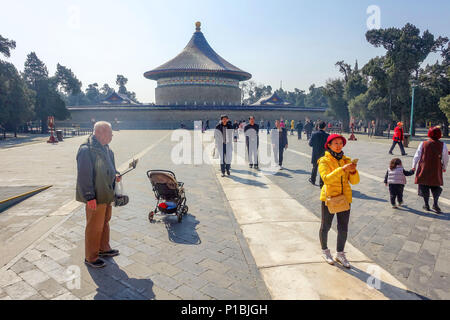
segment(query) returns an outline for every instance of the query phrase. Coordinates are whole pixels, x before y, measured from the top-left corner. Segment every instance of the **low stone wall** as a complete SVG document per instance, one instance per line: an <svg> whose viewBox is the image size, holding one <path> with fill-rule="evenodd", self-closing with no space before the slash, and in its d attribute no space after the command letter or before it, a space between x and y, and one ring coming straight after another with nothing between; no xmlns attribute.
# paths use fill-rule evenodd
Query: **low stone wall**
<svg viewBox="0 0 450 320"><path fill-rule="evenodd" d="M221 114L227 114L232 122L235 120L248 120L250 115L255 116L257 125L262 120L266 124L269 119L273 128L275 119L295 120L304 122L305 118L313 120L321 119L328 120L323 110L312 110L297 108L291 108L273 109L267 108L260 110L243 106L239 107L216 109L199 109L160 107L81 107L68 108L71 114L71 118L65 121L57 121L57 126L69 127L75 124L84 127L92 127L92 121L107 121L113 124L115 129L137 130L154 129L174 129L179 128L182 122L189 129L193 129L194 125L194 121L203 120L209 120L210 127L215 126L220 119Z"/></svg>

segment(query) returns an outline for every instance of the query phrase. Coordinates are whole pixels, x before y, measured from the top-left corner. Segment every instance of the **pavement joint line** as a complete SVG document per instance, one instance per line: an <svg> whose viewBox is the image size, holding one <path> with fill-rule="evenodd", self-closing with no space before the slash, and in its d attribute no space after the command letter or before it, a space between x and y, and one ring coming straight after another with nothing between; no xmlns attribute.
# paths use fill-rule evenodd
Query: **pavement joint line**
<svg viewBox="0 0 450 320"><path fill-rule="evenodd" d="M263 269L268 269L282 267L294 266L301 265L305 265L316 264L323 265L324 261L319 261L321 262L315 261L309 261L305 262L296 262L284 264L270 265L263 265L258 268ZM374 261L370 260L365 260L362 259L358 260L348 260L349 262L354 263L374 263ZM340 265L339 263L335 261L335 265ZM352 269L347 269L350 270Z"/></svg>
<svg viewBox="0 0 450 320"><path fill-rule="evenodd" d="M250 225L265 224L284 223L291 223L295 222L304 223L315 223L320 222L317 218L314 222L311 218L311 221L299 220L298 219L294 220L282 220L266 221L262 221L245 223L241 223L239 224L245 226Z"/></svg>
<svg viewBox="0 0 450 320"><path fill-rule="evenodd" d="M83 204L78 202L75 200L71 200L70 202L64 205L50 214L42 218L40 221L46 217L52 216L59 211L64 207L71 207L72 211L66 216L30 245L23 250L5 265L0 269L2 271L6 271L14 265L18 261L35 247L39 243L45 239L71 217ZM155 143L145 149L134 157L130 159L120 166L121 170L123 168L127 168L130 161L137 158L140 159L148 152L155 147L170 134L170 132L165 135Z"/></svg>
<svg viewBox="0 0 450 320"><path fill-rule="evenodd" d="M258 284L258 277L261 277L262 284L256 287L259 293L263 296L272 299L272 295L268 289L267 285L263 278L257 265L247 241L240 226L232 209L230 207L231 212L227 210L227 213L230 219L233 226L234 232L238 240L240 250L248 266L252 273L253 278L255 278L251 280ZM220 159L214 159L210 154L210 163L209 167L213 174L216 185L218 190L223 189L222 185L216 173L216 167L218 163L220 165ZM220 196L224 202L229 202L225 192L220 192ZM207 284L202 287L203 288L207 286Z"/></svg>

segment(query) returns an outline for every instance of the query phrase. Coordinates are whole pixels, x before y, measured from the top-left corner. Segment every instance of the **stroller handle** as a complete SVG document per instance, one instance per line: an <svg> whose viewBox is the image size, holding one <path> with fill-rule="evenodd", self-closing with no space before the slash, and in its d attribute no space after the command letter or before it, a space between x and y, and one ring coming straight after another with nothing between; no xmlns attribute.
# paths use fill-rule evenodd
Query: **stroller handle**
<svg viewBox="0 0 450 320"><path fill-rule="evenodd" d="M150 178L150 173L155 172L163 172L171 174L175 179L176 181L176 177L175 175L172 171L166 170L148 170L147 173L147 177Z"/></svg>

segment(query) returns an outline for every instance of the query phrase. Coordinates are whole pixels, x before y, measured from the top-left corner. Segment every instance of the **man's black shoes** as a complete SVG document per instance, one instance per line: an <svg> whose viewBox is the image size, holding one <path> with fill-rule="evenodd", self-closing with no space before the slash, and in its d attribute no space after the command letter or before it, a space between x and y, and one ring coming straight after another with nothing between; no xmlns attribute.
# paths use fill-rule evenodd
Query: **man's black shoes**
<svg viewBox="0 0 450 320"><path fill-rule="evenodd" d="M308 180L312 185L315 185L315 181L314 183L310 177Z"/></svg>
<svg viewBox="0 0 450 320"><path fill-rule="evenodd" d="M106 263L101 259L97 259L97 260L93 262L89 262L89 261L85 259L85 264L90 267L95 268L102 268L106 266Z"/></svg>
<svg viewBox="0 0 450 320"><path fill-rule="evenodd" d="M102 252L102 251L99 252L99 256L102 257L111 257L118 256L120 254L119 251L120 250L112 249L111 250Z"/></svg>
<svg viewBox="0 0 450 320"><path fill-rule="evenodd" d="M442 212L442 211L438 205L433 205L433 210L437 211L436 212L436 213L441 214Z"/></svg>

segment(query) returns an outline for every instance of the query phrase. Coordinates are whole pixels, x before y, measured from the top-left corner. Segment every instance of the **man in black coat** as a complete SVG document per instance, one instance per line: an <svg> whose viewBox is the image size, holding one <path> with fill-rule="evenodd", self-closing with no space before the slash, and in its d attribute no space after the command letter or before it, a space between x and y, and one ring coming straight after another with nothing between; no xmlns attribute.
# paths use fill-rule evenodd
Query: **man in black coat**
<svg viewBox="0 0 450 320"><path fill-rule="evenodd" d="M258 159L259 137L259 126L255 122L254 116L249 117L249 124L245 125L244 132L246 139L246 143L248 154L249 168L254 168L258 170Z"/></svg>
<svg viewBox="0 0 450 320"><path fill-rule="evenodd" d="M230 169L231 165L233 148L232 147L232 139L233 127L227 115L221 115L221 122L216 126L214 135L215 139L216 148L219 153L222 176L223 178L225 175L226 170L228 177L230 174Z"/></svg>
<svg viewBox="0 0 450 320"><path fill-rule="evenodd" d="M326 123L322 121L319 125L319 131L315 132L311 137L309 144L312 148L312 163L313 167L311 175L309 182L314 185L316 180L318 168L318 160L325 155L325 145L327 141L329 134L325 132L326 127ZM323 185L323 181L320 177L320 187L324 186Z"/></svg>
<svg viewBox="0 0 450 320"><path fill-rule="evenodd" d="M302 138L303 125L301 121L299 120L296 126L297 131L298 135L298 140L301 140Z"/></svg>
<svg viewBox="0 0 450 320"><path fill-rule="evenodd" d="M271 135L271 140L275 161L278 163L280 170L283 170L282 164L283 162L283 157L284 151L288 148L288 144L287 131L285 127L281 127L280 121L276 119L275 124L275 128L272 130Z"/></svg>

